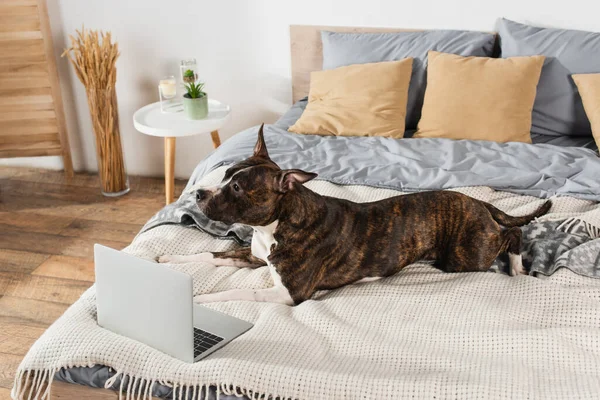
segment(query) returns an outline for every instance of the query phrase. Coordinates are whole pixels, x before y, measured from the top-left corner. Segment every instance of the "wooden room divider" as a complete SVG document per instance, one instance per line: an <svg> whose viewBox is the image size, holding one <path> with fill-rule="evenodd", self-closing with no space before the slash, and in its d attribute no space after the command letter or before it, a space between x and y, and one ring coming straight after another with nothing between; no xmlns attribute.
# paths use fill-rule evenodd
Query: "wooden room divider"
<svg viewBox="0 0 600 400"><path fill-rule="evenodd" d="M0 158L60 155L63 159L66 176L73 176L73 168L67 133L61 93L58 77L47 8L45 0L0 0Z"/></svg>

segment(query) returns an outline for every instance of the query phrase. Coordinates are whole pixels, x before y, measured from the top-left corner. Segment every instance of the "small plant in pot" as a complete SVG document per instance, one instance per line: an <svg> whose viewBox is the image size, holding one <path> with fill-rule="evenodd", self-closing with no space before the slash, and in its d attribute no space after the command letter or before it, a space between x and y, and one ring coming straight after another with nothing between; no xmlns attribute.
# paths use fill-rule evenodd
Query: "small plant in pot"
<svg viewBox="0 0 600 400"><path fill-rule="evenodd" d="M208 114L208 103L207 94L203 91L204 83L192 83L185 85L187 92L183 97L183 104L186 117L193 120L204 119Z"/></svg>

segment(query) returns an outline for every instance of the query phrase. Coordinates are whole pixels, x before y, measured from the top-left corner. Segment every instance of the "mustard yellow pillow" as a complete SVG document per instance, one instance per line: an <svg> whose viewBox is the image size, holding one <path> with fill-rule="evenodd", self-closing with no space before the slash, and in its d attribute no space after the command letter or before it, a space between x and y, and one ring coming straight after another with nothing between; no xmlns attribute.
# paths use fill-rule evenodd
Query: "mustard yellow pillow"
<svg viewBox="0 0 600 400"><path fill-rule="evenodd" d="M592 133L596 143L600 148L600 73L593 74L576 74L572 76L577 86L582 99L584 108L587 116L591 123Z"/></svg>
<svg viewBox="0 0 600 400"><path fill-rule="evenodd" d="M536 90L545 56L517 57L502 59L479 57L467 57L430 51L428 57L427 85L421 119L414 137L423 138L444 138L494 141L499 142L531 142L530 132L533 106L536 95Z"/></svg>
<svg viewBox="0 0 600 400"><path fill-rule="evenodd" d="M412 57L398 61L351 65L329 70L312 72L307 106L299 120L289 128L292 133L345 136L380 136L402 138L404 133L408 91L412 69Z"/></svg>

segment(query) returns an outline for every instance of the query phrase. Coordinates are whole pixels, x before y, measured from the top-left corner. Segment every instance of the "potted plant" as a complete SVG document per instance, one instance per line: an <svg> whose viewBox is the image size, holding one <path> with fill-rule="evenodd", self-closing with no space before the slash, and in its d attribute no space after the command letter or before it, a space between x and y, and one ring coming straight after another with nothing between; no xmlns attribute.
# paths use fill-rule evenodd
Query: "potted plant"
<svg viewBox="0 0 600 400"><path fill-rule="evenodd" d="M192 83L185 85L187 92L183 95L183 101L184 111L188 119L196 120L205 118L208 114L208 103L207 94L203 91L204 83Z"/></svg>

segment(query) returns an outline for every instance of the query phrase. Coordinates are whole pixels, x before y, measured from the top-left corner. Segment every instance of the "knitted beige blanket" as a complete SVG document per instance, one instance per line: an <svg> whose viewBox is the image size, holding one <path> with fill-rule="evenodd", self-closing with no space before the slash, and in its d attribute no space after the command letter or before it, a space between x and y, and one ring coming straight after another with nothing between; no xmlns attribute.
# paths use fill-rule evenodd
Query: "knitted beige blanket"
<svg viewBox="0 0 600 400"><path fill-rule="evenodd" d="M256 324L251 330L202 361L192 364L184 363L149 347L101 328L96 324L95 289L90 287L35 343L20 365L13 390L14 399L49 398L50 384L56 371L64 367L106 365L118 372L106 385L111 385L117 377L127 376L123 389L125 398L149 398L153 386L160 383L174 386L175 398L200 399L212 385L222 393L246 395L253 398L334 399L578 399L598 398L600 391L600 280L582 277L563 268L547 279L525 276L511 277L497 273L446 274L426 265L412 265L392 277L373 282L350 285L334 291L320 293L297 307L244 301L212 304L210 307ZM126 250L131 254L152 259L164 254L189 254L201 251L221 251L235 247L233 241L217 240L198 230L172 225L158 227L139 235ZM232 288L265 288L273 285L267 267L253 270L192 263L171 266L194 275L194 294L220 291ZM585 223L591 230L600 228L598 204L562 197L555 198L551 213L545 219L575 218L569 224ZM469 195L487 201L512 214L519 215L533 211L542 201L535 198L509 194L480 187L459 190ZM320 193L360 201L371 201L398 194L396 191L358 186L340 186L321 181L312 181L307 186ZM208 175L204 183L216 182L223 173L222 168Z"/></svg>

